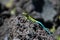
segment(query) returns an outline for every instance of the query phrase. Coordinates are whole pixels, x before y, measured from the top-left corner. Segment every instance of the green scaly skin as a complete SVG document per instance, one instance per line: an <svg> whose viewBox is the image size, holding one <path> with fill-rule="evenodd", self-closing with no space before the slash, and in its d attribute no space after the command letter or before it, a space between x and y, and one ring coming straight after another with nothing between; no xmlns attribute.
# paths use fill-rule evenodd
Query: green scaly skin
<svg viewBox="0 0 60 40"><path fill-rule="evenodd" d="M31 22L36 22L36 20L34 19L26 13L24 11L23 14L27 19L33 21Z"/></svg>
<svg viewBox="0 0 60 40"><path fill-rule="evenodd" d="M30 16L25 12L23 12L23 14L26 18L27 19L32 21L33 22L40 24L42 28L50 34L52 34L50 32L41 22L37 21Z"/></svg>

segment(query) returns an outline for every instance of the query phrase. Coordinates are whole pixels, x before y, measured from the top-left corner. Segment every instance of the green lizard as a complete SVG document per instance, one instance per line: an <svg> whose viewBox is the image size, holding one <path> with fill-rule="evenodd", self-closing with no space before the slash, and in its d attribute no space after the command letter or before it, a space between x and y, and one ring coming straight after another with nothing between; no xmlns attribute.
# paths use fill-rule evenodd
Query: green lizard
<svg viewBox="0 0 60 40"><path fill-rule="evenodd" d="M36 23L40 24L42 28L50 34L51 34L49 30L40 22L34 19L30 16L26 13L28 12L24 12L22 13L26 18L27 19L35 23Z"/></svg>

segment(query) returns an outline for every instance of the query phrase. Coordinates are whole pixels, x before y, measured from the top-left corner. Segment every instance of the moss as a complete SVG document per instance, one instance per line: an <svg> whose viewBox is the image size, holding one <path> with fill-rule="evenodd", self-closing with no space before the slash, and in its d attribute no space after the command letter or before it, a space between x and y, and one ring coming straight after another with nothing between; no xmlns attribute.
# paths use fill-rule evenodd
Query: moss
<svg viewBox="0 0 60 40"><path fill-rule="evenodd" d="M55 26L54 26L49 30L53 33L54 33L56 29L55 30Z"/></svg>
<svg viewBox="0 0 60 40"><path fill-rule="evenodd" d="M57 40L60 40L60 34L58 37L57 35Z"/></svg>
<svg viewBox="0 0 60 40"><path fill-rule="evenodd" d="M15 15L16 8L15 8L11 10L11 15Z"/></svg>
<svg viewBox="0 0 60 40"><path fill-rule="evenodd" d="M5 6L8 8L10 8L12 6L13 2L13 0L9 0L9 2L7 2Z"/></svg>

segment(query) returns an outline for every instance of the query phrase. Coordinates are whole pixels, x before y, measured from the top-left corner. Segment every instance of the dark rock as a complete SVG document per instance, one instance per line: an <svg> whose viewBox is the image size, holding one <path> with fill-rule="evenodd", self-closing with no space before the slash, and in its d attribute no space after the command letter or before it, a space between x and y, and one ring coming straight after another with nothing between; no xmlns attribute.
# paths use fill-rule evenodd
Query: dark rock
<svg viewBox="0 0 60 40"><path fill-rule="evenodd" d="M44 11L43 10L43 7L45 3L44 0L32 0L32 2L35 7L35 11L40 12Z"/></svg>

